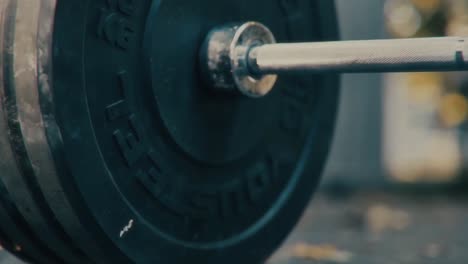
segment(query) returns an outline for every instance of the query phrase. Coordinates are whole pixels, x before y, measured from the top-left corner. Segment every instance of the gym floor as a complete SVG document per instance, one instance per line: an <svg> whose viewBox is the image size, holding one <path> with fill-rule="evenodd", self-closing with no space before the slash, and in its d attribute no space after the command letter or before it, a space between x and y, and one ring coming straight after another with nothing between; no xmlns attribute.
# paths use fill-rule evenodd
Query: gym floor
<svg viewBox="0 0 468 264"><path fill-rule="evenodd" d="M467 204L468 196L454 195L447 196L442 193L436 193L374 192L359 192L340 198L323 192L315 197L295 231L284 245L272 258L268 263L273 264L338 263L359 264L375 263L384 264L442 264L456 264L465 263L468 258L468 239L466 235L468 218L468 208Z"/></svg>
<svg viewBox="0 0 468 264"><path fill-rule="evenodd" d="M311 203L303 218L285 243L268 262L268 264L362 264L372 263L387 264L456 264L465 263L468 258L468 238L467 234L468 222L468 196L454 195L452 191L450 197L441 192L365 191L355 191L346 187L346 189L322 190ZM0 264L22 264L5 251L0 251Z"/></svg>

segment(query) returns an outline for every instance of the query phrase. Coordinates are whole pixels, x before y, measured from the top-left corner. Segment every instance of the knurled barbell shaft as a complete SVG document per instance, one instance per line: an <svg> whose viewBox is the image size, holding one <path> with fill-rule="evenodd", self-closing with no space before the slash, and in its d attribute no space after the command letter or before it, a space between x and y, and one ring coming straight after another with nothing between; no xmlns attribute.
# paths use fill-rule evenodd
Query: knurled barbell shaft
<svg viewBox="0 0 468 264"><path fill-rule="evenodd" d="M227 25L213 29L207 37L201 53L201 63L205 78L214 89L228 91L236 90L250 97L262 97L269 93L274 86L278 74L295 72L306 73L358 73L391 72L461 71L468 70L468 37L451 37L408 39L374 40L298 43L277 44L271 31L265 26L256 22L249 22L241 24Z"/></svg>
<svg viewBox="0 0 468 264"><path fill-rule="evenodd" d="M291 72L330 73L360 73L383 72L434 71L455 71L468 70L468 38L450 37L436 38L404 39L380 40L344 41L328 42L281 44L269 44L252 48L249 54L249 68L257 74L275 74Z"/></svg>

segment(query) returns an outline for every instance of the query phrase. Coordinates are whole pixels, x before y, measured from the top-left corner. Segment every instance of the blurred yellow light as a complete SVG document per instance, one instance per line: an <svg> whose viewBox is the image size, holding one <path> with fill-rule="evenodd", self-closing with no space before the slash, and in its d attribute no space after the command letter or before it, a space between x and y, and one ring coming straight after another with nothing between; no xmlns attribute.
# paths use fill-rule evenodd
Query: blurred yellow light
<svg viewBox="0 0 468 264"><path fill-rule="evenodd" d="M449 21L446 30L446 35L451 36L464 36L468 35L468 16L461 16L463 17L458 17Z"/></svg>
<svg viewBox="0 0 468 264"><path fill-rule="evenodd" d="M441 1L439 0L412 0L413 3L421 12L426 13L432 13L439 9L441 5Z"/></svg>
<svg viewBox="0 0 468 264"><path fill-rule="evenodd" d="M454 127L458 126L466 120L468 116L468 102L467 98L460 94L449 94L444 96L441 100L439 107L439 116L441 121L444 126L449 127Z"/></svg>
<svg viewBox="0 0 468 264"><path fill-rule="evenodd" d="M444 88L444 79L442 74L438 73L411 73L407 75L408 77L408 95L412 102L417 103L421 103L426 104L428 103L435 104L438 102Z"/></svg>
<svg viewBox="0 0 468 264"><path fill-rule="evenodd" d="M385 9L386 20L387 27L393 36L398 37L410 37L418 32L422 25L422 18L419 12L411 2L407 0L393 0L386 2Z"/></svg>

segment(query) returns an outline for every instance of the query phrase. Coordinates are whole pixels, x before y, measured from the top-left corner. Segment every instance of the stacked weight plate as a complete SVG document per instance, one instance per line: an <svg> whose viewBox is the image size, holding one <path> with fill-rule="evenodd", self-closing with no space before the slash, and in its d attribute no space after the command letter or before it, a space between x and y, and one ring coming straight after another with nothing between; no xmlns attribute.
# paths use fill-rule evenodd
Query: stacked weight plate
<svg viewBox="0 0 468 264"><path fill-rule="evenodd" d="M338 95L338 78L334 76L283 76L272 94L263 99L254 100L238 95L221 95L208 90L199 79L197 62L198 50L208 31L215 26L231 22L255 20L268 25L281 42L329 40L337 38L333 1L287 0L199 0L2 0L0 4L0 237L3 247L33 263L257 263L266 259L294 226L318 182L331 141Z"/></svg>

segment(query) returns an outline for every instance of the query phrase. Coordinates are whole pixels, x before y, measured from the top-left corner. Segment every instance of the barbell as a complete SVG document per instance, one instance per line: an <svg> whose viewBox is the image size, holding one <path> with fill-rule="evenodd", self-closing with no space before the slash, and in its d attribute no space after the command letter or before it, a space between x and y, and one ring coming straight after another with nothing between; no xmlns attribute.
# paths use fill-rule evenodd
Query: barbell
<svg viewBox="0 0 468 264"><path fill-rule="evenodd" d="M0 4L0 156L0 239L5 248L31 263L257 263L265 261L295 225L319 181L331 143L339 94L339 72L466 70L466 38L332 42L338 38L333 0L199 0L2 0Z"/></svg>

